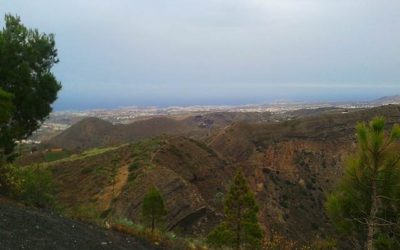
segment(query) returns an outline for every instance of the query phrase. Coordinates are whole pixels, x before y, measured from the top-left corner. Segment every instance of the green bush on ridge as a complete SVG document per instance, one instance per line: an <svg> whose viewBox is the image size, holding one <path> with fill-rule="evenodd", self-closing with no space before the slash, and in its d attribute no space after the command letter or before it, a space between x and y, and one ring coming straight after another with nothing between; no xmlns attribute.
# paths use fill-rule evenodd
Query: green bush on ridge
<svg viewBox="0 0 400 250"><path fill-rule="evenodd" d="M51 171L47 168L41 165L37 165L26 167L21 167L10 164L6 164L1 168L0 179L0 192L1 194L10 196L19 200L28 205L45 208L50 208L55 206L55 189Z"/></svg>

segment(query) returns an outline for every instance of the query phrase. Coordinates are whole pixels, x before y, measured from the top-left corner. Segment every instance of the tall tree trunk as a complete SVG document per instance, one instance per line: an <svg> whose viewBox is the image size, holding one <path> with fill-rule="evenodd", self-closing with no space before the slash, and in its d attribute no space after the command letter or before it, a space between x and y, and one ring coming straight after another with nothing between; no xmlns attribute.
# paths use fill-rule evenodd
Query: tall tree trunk
<svg viewBox="0 0 400 250"><path fill-rule="evenodd" d="M377 204L377 186L375 176L372 181L371 205L370 213L368 223L368 231L367 246L367 250L374 250L374 237L376 224Z"/></svg>

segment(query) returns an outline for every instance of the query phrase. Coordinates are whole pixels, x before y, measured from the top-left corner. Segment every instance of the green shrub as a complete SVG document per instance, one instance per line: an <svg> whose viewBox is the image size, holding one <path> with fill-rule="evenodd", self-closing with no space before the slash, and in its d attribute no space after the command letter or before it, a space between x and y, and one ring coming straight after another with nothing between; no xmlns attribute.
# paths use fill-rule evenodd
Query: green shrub
<svg viewBox="0 0 400 250"><path fill-rule="evenodd" d="M0 166L0 194L6 195L20 200L26 204L29 205L49 208L55 205L54 191L54 186L52 174L50 170L43 166L38 165L26 167L21 167L9 164Z"/></svg>
<svg viewBox="0 0 400 250"><path fill-rule="evenodd" d="M32 167L22 168L18 171L21 184L19 189L16 194L25 204L41 207L53 207L55 203L54 190L55 192L52 174L50 170L42 166L37 165Z"/></svg>
<svg viewBox="0 0 400 250"><path fill-rule="evenodd" d="M235 237L234 232L227 227L226 224L222 223L213 229L207 237L207 244L215 248L221 248L224 246L230 246L234 244L235 242Z"/></svg>
<svg viewBox="0 0 400 250"><path fill-rule="evenodd" d="M18 168L16 166L9 164L3 164L2 166L0 162L0 194L8 196L16 196L16 194L20 193L22 182L21 184L21 179L18 172Z"/></svg>

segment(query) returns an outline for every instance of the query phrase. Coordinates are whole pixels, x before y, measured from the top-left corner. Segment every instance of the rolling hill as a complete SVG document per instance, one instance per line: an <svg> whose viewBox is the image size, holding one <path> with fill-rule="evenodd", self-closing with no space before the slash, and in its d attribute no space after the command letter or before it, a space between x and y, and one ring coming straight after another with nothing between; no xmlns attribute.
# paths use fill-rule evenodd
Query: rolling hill
<svg viewBox="0 0 400 250"><path fill-rule="evenodd" d="M173 135L183 135L191 137L200 138L208 136L217 130L226 126L231 123L243 121L255 123L269 121L271 118L271 114L267 112L261 113L256 112L252 113L234 112L222 112L218 113L212 113L175 118L165 117L155 117L143 120L139 120L130 124L118 124L114 125L110 123L97 118L86 118L75 124L65 131L44 143L45 147L61 147L70 151L81 151L89 148L114 145L135 141L164 134Z"/></svg>
<svg viewBox="0 0 400 250"><path fill-rule="evenodd" d="M375 108L345 112L329 112L281 122L265 122L261 123L235 122L217 131L203 141L198 140L181 135L166 135L153 137L122 145L90 150L56 161L47 163L52 170L57 184L58 199L71 216L91 220L111 221L117 218L126 218L136 222L140 222L140 208L144 193L150 185L156 185L164 196L168 212L166 224L168 229L189 234L205 234L218 222L222 215L222 202L230 180L238 167L243 170L256 196L260 209L260 219L267 233L277 232L302 242L309 242L316 238L334 234L334 230L324 212L323 206L326 192L330 190L343 171L343 163L349 153L355 150L355 125L360 121L367 121L378 115L387 117L389 126L400 121L400 106L389 105ZM115 176L115 182L111 181L111 176Z"/></svg>

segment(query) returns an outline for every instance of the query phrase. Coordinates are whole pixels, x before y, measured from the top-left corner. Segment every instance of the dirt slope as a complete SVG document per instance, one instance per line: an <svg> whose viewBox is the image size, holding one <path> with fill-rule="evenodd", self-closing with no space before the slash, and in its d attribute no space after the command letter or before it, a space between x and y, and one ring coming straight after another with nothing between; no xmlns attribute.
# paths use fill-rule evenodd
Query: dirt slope
<svg viewBox="0 0 400 250"><path fill-rule="evenodd" d="M99 145L105 144L109 140L108 133L114 129L114 126L110 123L106 121L96 118L89 117L91 118L86 118L73 125L65 131L53 138L47 143L46 142L46 147L61 147L70 150L79 150L96 147Z"/></svg>
<svg viewBox="0 0 400 250"><path fill-rule="evenodd" d="M38 250L70 250L74 249L97 250L105 249L120 250L129 249L146 250L157 249L147 244L139 241L129 236L124 235L111 231L104 230L95 226L85 224L52 214L42 212L24 207L14 205L8 202L0 202L0 249L9 250L23 249Z"/></svg>

